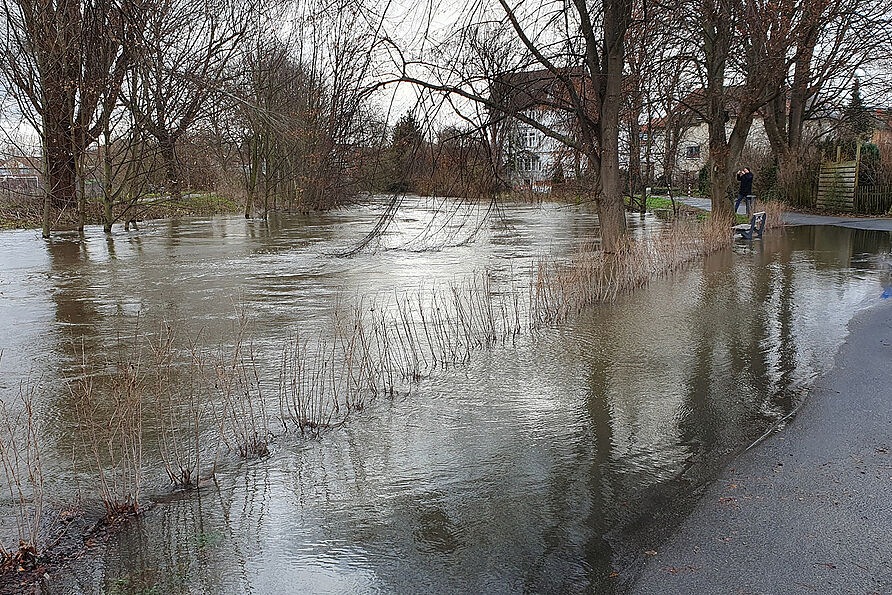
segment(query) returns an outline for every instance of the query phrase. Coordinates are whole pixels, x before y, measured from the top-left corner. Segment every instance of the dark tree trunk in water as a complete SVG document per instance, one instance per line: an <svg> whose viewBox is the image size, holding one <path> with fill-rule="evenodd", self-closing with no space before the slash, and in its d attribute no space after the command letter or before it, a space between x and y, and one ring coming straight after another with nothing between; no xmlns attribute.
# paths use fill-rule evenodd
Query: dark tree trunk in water
<svg viewBox="0 0 892 595"><path fill-rule="evenodd" d="M83 236L86 217L86 207L87 203L86 198L86 189L84 175L84 168L82 163L78 168L77 183L78 224L78 231Z"/></svg>
<svg viewBox="0 0 892 595"><path fill-rule="evenodd" d="M626 226L625 210L618 180L614 178L611 184L616 187L611 197L607 195L606 189L602 190L602 198L598 204L598 211L601 230L601 238L602 248L605 252L614 253L619 249L625 236ZM602 177L602 183L606 182Z"/></svg>
<svg viewBox="0 0 892 595"><path fill-rule="evenodd" d="M52 212L56 210L77 209L76 172L75 161L70 148L52 147L48 145L44 161L46 197L45 201L43 235L47 238L51 230L50 219Z"/></svg>
<svg viewBox="0 0 892 595"><path fill-rule="evenodd" d="M251 137L248 142L250 155L249 172L246 188L246 201L244 215L246 219L250 219L252 210L254 203L261 165L261 160L259 142L256 137Z"/></svg>
<svg viewBox="0 0 892 595"><path fill-rule="evenodd" d="M174 200L179 201L182 197L178 166L174 144L174 139L168 137L161 140L160 145L168 186L168 193Z"/></svg>
<svg viewBox="0 0 892 595"><path fill-rule="evenodd" d="M112 227L113 213L112 202L109 197L105 197L103 201L104 205L104 222L103 229L104 233L109 234L112 232Z"/></svg>
<svg viewBox="0 0 892 595"><path fill-rule="evenodd" d="M107 125L104 132L105 142L105 147L103 151L103 166L104 170L103 191L103 205L104 209L103 224L103 229L106 234L110 234L112 230L113 218L113 202L114 198L111 192L111 188L113 175L109 153L110 137L109 127Z"/></svg>
<svg viewBox="0 0 892 595"><path fill-rule="evenodd" d="M70 126L60 120L57 114L46 114L43 119L44 127L44 165L46 198L44 207L44 219L43 236L48 238L50 230L50 217L53 210L77 209L77 192L76 161L73 148Z"/></svg>

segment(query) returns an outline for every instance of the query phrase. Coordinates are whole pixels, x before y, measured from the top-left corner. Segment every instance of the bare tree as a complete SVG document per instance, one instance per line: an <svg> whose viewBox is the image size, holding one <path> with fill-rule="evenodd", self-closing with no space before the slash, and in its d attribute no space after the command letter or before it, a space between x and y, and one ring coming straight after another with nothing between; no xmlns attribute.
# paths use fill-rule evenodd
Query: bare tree
<svg viewBox="0 0 892 595"><path fill-rule="evenodd" d="M116 111L118 118L109 120L101 136L97 150L97 167L100 171L103 206L103 228L105 233L111 233L113 224L121 220L125 220L125 228L129 229L140 215L139 209L149 206L142 200L148 190L148 186L160 168L157 152L150 144L141 130L132 125L128 112L121 110Z"/></svg>
<svg viewBox="0 0 892 595"><path fill-rule="evenodd" d="M260 35L254 40L254 47L236 62L237 75L229 82L223 107L214 112L213 125L218 136L221 162L226 164L232 155L241 165L241 179L245 194L245 216L249 217L259 202L264 216L279 205L309 209L325 208L344 202L357 192L362 159L375 123L368 104L368 78L372 62L370 48L374 38L350 0L342 0L336 5L321 7L311 3L298 4L289 22L290 35Z"/></svg>
<svg viewBox="0 0 892 595"><path fill-rule="evenodd" d="M155 0L149 4L144 31L135 57L134 80L122 100L133 115L134 125L156 141L166 170L167 193L176 200L181 197L181 183L176 146L198 119L206 115L211 100L218 96L231 74L227 67L243 48L255 19L249 18L256 9L251 3L242 3L226 0L209 4L190 0Z"/></svg>
<svg viewBox="0 0 892 595"><path fill-rule="evenodd" d="M436 62L407 58L404 51L398 51L398 80L474 102L524 123L568 147L578 150L588 162L588 172L594 173L603 248L610 253L618 248L626 229L619 160L619 136L623 73L625 61L625 35L631 19L631 0L608 0L594 4L575 0L569 8L565 2L523 2L513 5L499 0L502 16L498 23L513 34L523 52L511 72L502 72L496 80L466 69L454 60ZM462 17L466 21L460 32L459 45L466 48L467 33L482 23L492 22L492 15L474 12L470 5ZM524 87L537 84L548 87L545 95L526 102L515 100L527 91ZM567 118L537 118L533 112L539 108ZM540 75L531 78L528 74L537 69ZM470 22L468 13L479 20ZM494 87L498 89L495 95L488 91ZM468 59L464 67L474 63Z"/></svg>
<svg viewBox="0 0 892 595"><path fill-rule="evenodd" d="M806 124L822 119L828 120L841 109L853 78L859 70L880 66L888 58L892 39L892 28L888 19L892 6L888 0L816 0L802 3L799 22L786 56L777 57L784 61L772 70L777 73L774 96L764 108L766 133L777 160L779 181L788 195L797 191L806 161L806 150L815 136L832 132L832 126L816 125L809 131ZM784 68L788 58L792 63L792 68Z"/></svg>
<svg viewBox="0 0 892 595"><path fill-rule="evenodd" d="M707 123L709 135L709 177L712 208L716 216L732 217L733 202L728 199L733 178L732 170L739 160L757 112L772 98L773 88L771 84L778 68L783 68L785 51L794 35L792 31L797 17L796 0L783 0L779 3L762 0L702 0L692 5L687 28L695 37L692 46L701 48L693 55L702 83L702 93L693 95L688 107L697 112Z"/></svg>
<svg viewBox="0 0 892 595"><path fill-rule="evenodd" d="M13 88L21 111L40 134L43 146L44 175L46 186L43 235L48 238L51 228L50 209L63 210L77 207L80 230L84 222L84 196L78 201L78 172L82 168L85 149L98 138L117 102L123 79L131 64L132 50L137 44L137 32L144 18L141 5L127 0L3 0L2 9L6 29L0 64L8 85Z"/></svg>

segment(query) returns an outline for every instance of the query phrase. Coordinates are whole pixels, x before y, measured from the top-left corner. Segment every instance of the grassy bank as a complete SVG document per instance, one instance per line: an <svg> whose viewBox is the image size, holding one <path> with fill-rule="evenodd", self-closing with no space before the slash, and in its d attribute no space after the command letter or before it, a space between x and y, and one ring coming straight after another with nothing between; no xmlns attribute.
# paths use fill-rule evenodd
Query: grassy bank
<svg viewBox="0 0 892 595"><path fill-rule="evenodd" d="M655 196L648 196L646 203L646 209L649 211L678 209L678 213L684 213L695 215L699 221L705 221L711 217L711 211L688 205L676 200L674 205L670 198ZM759 203L758 210L767 212L770 219L780 223L782 213L785 207L776 201L768 201ZM740 214L735 214L737 224L745 223L749 223L750 219L746 215ZM630 197L626 197L625 202L627 207L632 208ZM640 197L635 197L636 202L635 207L639 206Z"/></svg>

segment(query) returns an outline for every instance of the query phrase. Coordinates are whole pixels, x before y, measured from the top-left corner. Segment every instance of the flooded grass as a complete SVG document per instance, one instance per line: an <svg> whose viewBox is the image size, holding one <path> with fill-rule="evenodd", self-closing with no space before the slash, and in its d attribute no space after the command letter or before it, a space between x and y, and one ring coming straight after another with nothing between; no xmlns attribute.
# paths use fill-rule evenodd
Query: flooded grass
<svg viewBox="0 0 892 595"><path fill-rule="evenodd" d="M609 254L591 245L583 246L577 255L566 261L542 260L538 263L536 276L531 285L531 317L535 324L549 324L562 321L595 303L612 300L618 296L640 287L655 278L673 271L704 255L730 247L728 227L710 219L699 223L680 221L662 230L654 236L628 241L615 253Z"/></svg>

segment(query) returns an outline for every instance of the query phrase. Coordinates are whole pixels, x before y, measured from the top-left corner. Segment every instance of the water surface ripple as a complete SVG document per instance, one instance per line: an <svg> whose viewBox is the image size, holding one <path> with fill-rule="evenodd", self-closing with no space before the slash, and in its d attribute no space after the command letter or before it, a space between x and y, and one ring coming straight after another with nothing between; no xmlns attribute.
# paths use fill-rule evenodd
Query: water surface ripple
<svg viewBox="0 0 892 595"><path fill-rule="evenodd" d="M75 592L278 593L287 592L609 592L623 589L646 550L653 549L728 458L794 409L809 378L826 370L854 312L878 300L889 280L890 234L833 227L799 227L715 255L614 302L595 307L561 325L476 354L469 363L438 372L392 400L383 399L318 441L282 435L265 459L227 459L214 486L168 498L92 554L82 570L56 578L59 589ZM485 270L497 281L525 283L531 262L540 254L567 254L598 229L595 216L582 208L506 206L488 220L472 208L448 223L443 236L422 233L439 205L419 199L404 206L382 243L392 249L338 258L371 228L381 204L311 216L279 216L266 223L233 217L154 222L139 232L105 236L91 228L85 241L65 235L44 243L34 231L0 232L0 341L3 390L9 390L32 369L44 380L39 412L55 432L48 454L49 481L59 498L72 497L66 429L72 417L59 380L77 368L77 344L99 357L140 320L177 319L217 340L232 326L237 305L250 311L257 345L271 348L297 327L323 326L335 300L409 290ZM662 224L652 217L629 220L637 234ZM150 472L152 493L166 493L159 474Z"/></svg>

